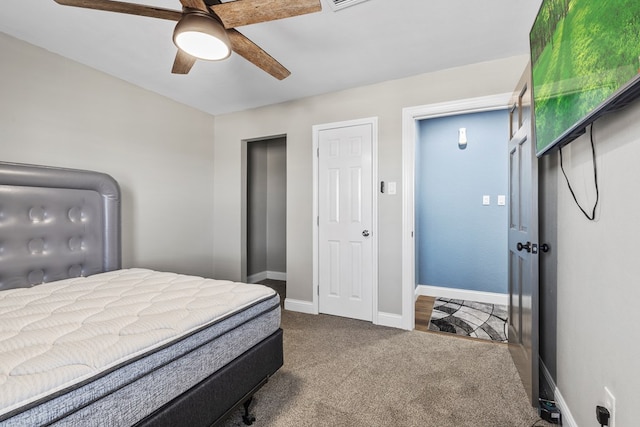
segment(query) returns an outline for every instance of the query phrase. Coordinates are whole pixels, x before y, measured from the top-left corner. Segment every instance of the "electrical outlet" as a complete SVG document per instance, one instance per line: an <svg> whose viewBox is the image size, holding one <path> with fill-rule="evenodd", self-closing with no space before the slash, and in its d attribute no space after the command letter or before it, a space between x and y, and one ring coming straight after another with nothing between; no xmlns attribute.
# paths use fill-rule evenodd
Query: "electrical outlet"
<svg viewBox="0 0 640 427"><path fill-rule="evenodd" d="M604 406L608 409L610 413L610 417L608 427L615 427L615 416L616 412L615 403L615 398L611 392L607 387L604 387Z"/></svg>

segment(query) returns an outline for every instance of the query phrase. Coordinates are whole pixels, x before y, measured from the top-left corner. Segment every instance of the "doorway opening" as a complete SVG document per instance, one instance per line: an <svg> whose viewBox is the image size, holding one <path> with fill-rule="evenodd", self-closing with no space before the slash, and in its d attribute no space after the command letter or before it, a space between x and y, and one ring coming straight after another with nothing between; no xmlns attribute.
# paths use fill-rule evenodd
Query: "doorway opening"
<svg viewBox="0 0 640 427"><path fill-rule="evenodd" d="M508 187L507 144L509 117L508 110L504 108L498 110L451 115L420 121L416 144L415 217L416 295L416 330L423 326L430 330L452 332L460 335L506 342L508 294L507 271L508 220L507 199ZM425 305L422 299L429 299L432 307L427 325L421 324L423 311L417 310Z"/></svg>
<svg viewBox="0 0 640 427"><path fill-rule="evenodd" d="M287 193L286 141L286 136L247 141L246 160L246 279L247 283L260 283L270 286L280 293L281 301L284 301L286 292L286 204Z"/></svg>
<svg viewBox="0 0 640 427"><path fill-rule="evenodd" d="M416 236L416 149L420 134L420 124L421 120L450 116L457 116L465 114L507 109L511 94L498 95L408 108L403 109L403 223L402 246L402 328L412 331L415 327L415 302L419 292L417 287ZM459 151L460 138L459 129L451 137L453 147ZM441 185L446 186L446 182Z"/></svg>
<svg viewBox="0 0 640 427"><path fill-rule="evenodd" d="M415 216L416 264L416 285L432 296L454 292L459 299L485 302L486 292L505 296L502 304L507 305L507 255L504 249L508 245L507 234L508 212L506 206L506 197L508 190L507 144L508 128L508 113L506 109L453 115L420 121L418 140L416 144ZM460 128L467 135L463 146L459 141Z"/></svg>

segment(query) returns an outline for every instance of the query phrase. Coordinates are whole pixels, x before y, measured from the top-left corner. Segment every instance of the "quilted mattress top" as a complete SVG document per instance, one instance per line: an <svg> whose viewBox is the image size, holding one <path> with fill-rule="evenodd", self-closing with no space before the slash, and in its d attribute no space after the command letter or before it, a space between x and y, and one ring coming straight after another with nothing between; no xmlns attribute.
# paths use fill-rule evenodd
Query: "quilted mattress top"
<svg viewBox="0 0 640 427"><path fill-rule="evenodd" d="M98 274L85 278L68 279L40 285L32 288L0 291L0 402L0 415L83 381L199 329L274 295L274 291L268 287L140 269L127 269Z"/></svg>

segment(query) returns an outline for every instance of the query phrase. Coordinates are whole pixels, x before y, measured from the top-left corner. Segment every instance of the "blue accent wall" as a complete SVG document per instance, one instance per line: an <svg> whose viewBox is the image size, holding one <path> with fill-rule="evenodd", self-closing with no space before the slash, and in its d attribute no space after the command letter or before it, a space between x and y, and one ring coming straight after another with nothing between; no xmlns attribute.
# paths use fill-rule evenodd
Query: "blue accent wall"
<svg viewBox="0 0 640 427"><path fill-rule="evenodd" d="M508 205L508 110L499 110L423 120L419 123L419 135L416 151L416 181L415 185L416 227L416 275L418 284L488 292L507 293L508 236L508 206L497 206L498 195L505 195ZM466 128L468 143L466 149L461 150L458 146L458 128ZM490 195L490 206L482 206L483 195Z"/></svg>

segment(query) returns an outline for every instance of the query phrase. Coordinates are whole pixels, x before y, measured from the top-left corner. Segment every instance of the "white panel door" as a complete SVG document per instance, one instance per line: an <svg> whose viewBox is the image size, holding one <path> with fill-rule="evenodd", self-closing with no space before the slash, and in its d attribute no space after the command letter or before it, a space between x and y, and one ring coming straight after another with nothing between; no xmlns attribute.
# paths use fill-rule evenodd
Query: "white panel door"
<svg viewBox="0 0 640 427"><path fill-rule="evenodd" d="M319 131L318 140L318 192L319 300L319 311L323 313L370 321L372 320L373 255L373 218L372 153L373 129L371 124L363 124Z"/></svg>

